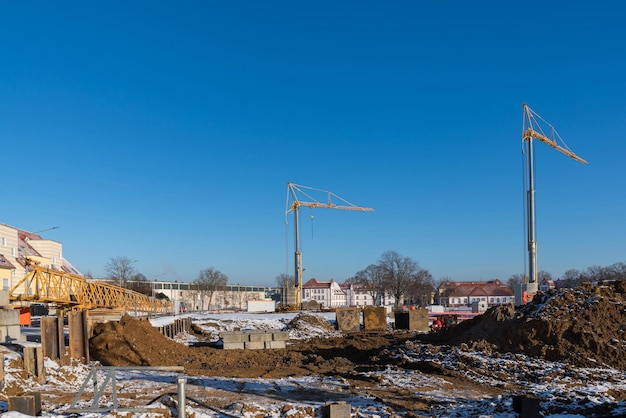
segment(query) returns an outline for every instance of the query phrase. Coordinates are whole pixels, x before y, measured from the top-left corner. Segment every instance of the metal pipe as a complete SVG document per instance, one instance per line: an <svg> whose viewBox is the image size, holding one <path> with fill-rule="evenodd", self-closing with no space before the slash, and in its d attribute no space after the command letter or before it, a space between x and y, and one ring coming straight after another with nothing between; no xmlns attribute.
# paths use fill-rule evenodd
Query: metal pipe
<svg viewBox="0 0 626 418"><path fill-rule="evenodd" d="M178 397L178 418L186 418L186 395L185 391L186 383L186 377L180 377L177 379Z"/></svg>
<svg viewBox="0 0 626 418"><path fill-rule="evenodd" d="M295 300L297 309L300 309L300 305L302 288L302 259L300 249L299 226L299 207L296 203L294 210L295 236L295 244L294 242L295 250L295 258L294 262L295 266L295 271L294 284L296 288L296 294Z"/></svg>
<svg viewBox="0 0 626 418"><path fill-rule="evenodd" d="M535 234L535 201L534 196L535 192L534 181L533 143L532 136L528 138L528 150L527 155L528 167L528 214L528 233L529 275L529 283L536 283L538 274L537 269L537 244Z"/></svg>

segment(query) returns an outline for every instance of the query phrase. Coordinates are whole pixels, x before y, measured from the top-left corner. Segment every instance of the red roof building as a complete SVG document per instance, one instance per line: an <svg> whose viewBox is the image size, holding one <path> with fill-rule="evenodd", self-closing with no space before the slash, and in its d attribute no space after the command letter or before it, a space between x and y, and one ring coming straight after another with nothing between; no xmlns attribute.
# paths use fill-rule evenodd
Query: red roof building
<svg viewBox="0 0 626 418"><path fill-rule="evenodd" d="M469 282L462 282L444 281L438 288L438 294L439 304L446 306L453 307L470 306L475 302L487 302L488 306L492 306L505 304L514 303L514 293L507 285L497 279L492 281L480 282L475 281Z"/></svg>

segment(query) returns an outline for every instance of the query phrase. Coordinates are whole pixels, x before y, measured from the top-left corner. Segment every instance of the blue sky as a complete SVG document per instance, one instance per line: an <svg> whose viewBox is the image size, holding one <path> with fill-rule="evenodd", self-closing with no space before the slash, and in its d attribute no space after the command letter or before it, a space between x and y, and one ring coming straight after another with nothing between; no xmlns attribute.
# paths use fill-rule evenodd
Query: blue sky
<svg viewBox="0 0 626 418"><path fill-rule="evenodd" d="M525 103L556 127L568 146L590 164L581 164L538 142L536 148L536 206L539 269L558 277L566 270L626 261L626 172L622 161L626 155L625 6L618 2L395 1L387 2L190 1L182 4L155 1L113 2L11 2L0 5L0 34L3 62L0 68L0 135L2 139L4 184L0 222L32 231L61 226L41 236L63 243L64 254L82 273L102 276L108 260L121 255L136 260L135 267L149 278L192 282L203 268L214 267L228 276L230 283L273 285L279 273L293 274L293 216L285 216L287 181L331 191L355 204L376 209L372 213L300 209L304 278L344 281L391 249L416 261L437 279L490 280L524 272L526 245L523 204L522 107Z"/></svg>

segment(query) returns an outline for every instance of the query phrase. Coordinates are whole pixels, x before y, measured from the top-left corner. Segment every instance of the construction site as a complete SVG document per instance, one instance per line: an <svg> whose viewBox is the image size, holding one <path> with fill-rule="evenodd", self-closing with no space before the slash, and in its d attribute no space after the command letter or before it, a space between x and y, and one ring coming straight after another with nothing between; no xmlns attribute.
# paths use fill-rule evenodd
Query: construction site
<svg viewBox="0 0 626 418"><path fill-rule="evenodd" d="M202 312L179 314L170 302L63 271L40 266L36 259L27 258L27 274L0 298L2 310L3 367L0 400L1 412L34 416L249 417L503 417L626 416L626 281L586 283L576 288L540 292L537 287L537 251L534 214L533 139L538 139L578 162L587 162L556 142L555 129L546 134L538 127L537 115L524 105L523 142L526 146L528 273L516 291L523 294L523 304L494 306L481 315L434 330L427 316L412 324L412 312L375 313L376 325L371 327L368 307L350 307L348 326L341 308L322 313L301 310L303 266L299 240L298 211L300 207L371 211L344 201L338 206L330 199L339 197L328 192L328 202L298 199L305 188L288 182L287 212L295 215L295 285L290 301L291 309L283 313L229 314ZM34 303L52 307L52 312L35 313ZM29 337L24 331L39 330Z"/></svg>

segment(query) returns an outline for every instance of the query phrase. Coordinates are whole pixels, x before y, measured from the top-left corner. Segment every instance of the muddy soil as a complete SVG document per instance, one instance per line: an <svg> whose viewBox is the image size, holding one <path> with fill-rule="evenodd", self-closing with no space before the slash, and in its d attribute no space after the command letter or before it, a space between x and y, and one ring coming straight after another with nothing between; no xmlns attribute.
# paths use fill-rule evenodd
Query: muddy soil
<svg viewBox="0 0 626 418"><path fill-rule="evenodd" d="M224 350L210 345L190 347L173 341L163 336L145 320L139 320L126 316L118 323L96 324L90 344L91 357L105 365L122 366L184 366L186 374L249 378L255 377L268 378L309 375L349 375L351 371L384 366L394 360L380 355L381 350L413 340L438 345L456 345L468 350L487 350L520 353L587 367L603 365L626 371L626 303L626 282L613 282L595 286L590 284L571 290L554 291L547 295L538 294L533 301L517 311L510 305L492 308L483 315L436 334L420 334L412 332L395 331L374 333L351 333L338 338L316 338L289 342L287 349L269 350ZM312 321L319 327L319 318L309 315L299 315L289 326L302 328L303 322Z"/></svg>
<svg viewBox="0 0 626 418"><path fill-rule="evenodd" d="M565 289L535 296L532 302L516 310L510 305L490 309L485 314L464 322L451 329L435 334L429 335L423 339L434 344L459 345L483 349L488 348L503 352L520 353L549 360L566 362L581 367L608 366L622 371L626 370L626 280L595 285L588 283L574 289Z"/></svg>

